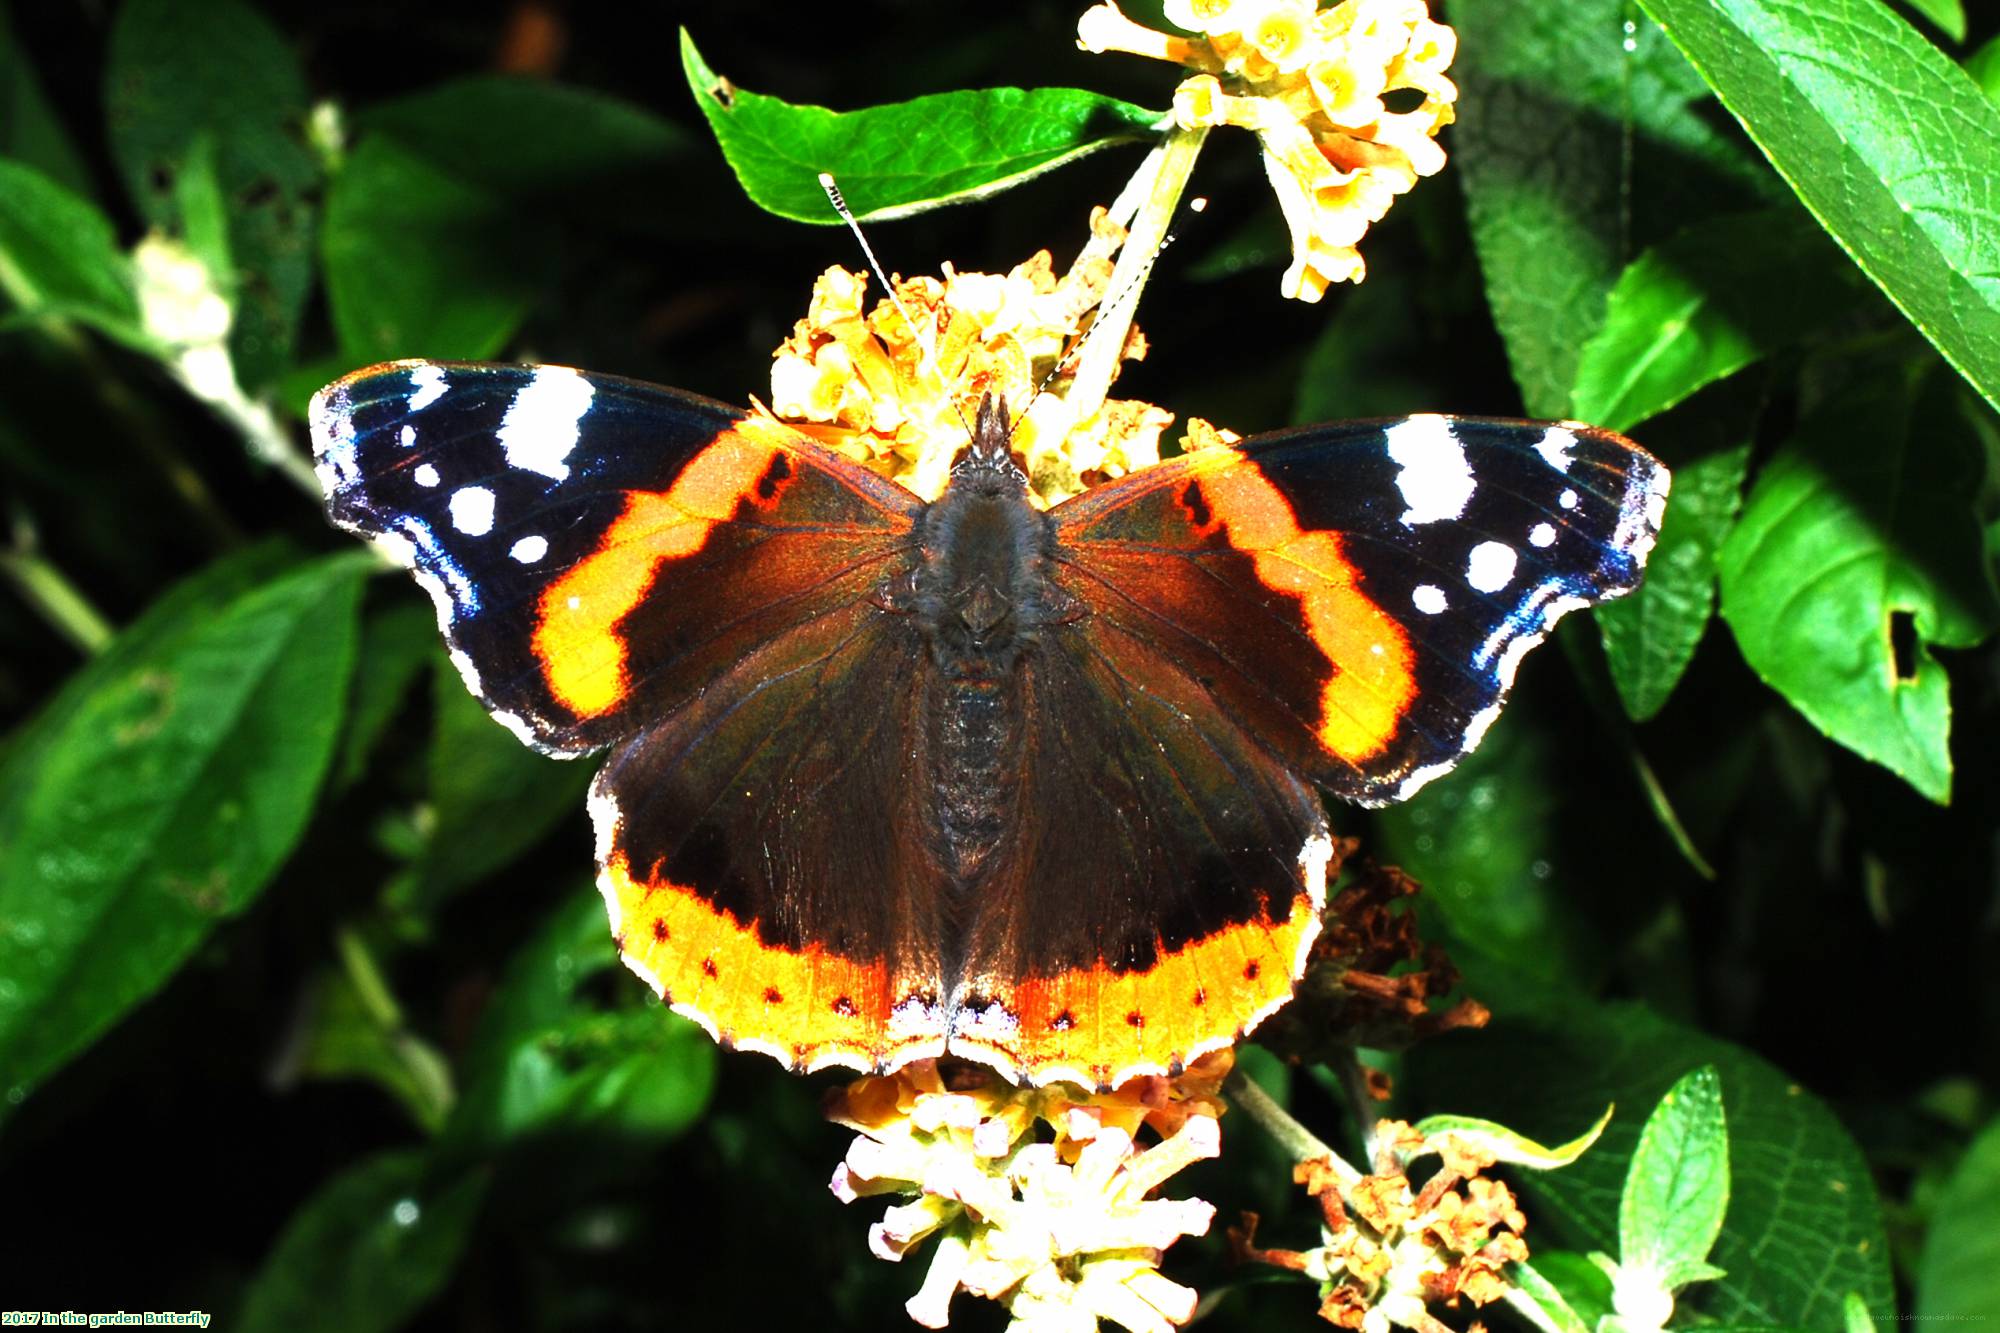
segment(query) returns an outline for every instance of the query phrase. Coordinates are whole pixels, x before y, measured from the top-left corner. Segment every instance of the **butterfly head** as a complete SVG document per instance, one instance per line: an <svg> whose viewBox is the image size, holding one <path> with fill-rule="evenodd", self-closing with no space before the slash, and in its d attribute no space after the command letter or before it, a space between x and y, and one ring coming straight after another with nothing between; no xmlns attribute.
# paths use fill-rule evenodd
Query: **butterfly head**
<svg viewBox="0 0 2000 1333"><path fill-rule="evenodd" d="M962 488L991 493L998 492L1012 493L1026 487L1027 477L1014 460L1010 448L1013 428L1004 397L988 393L981 398L970 442L960 453L952 469L953 482Z"/></svg>

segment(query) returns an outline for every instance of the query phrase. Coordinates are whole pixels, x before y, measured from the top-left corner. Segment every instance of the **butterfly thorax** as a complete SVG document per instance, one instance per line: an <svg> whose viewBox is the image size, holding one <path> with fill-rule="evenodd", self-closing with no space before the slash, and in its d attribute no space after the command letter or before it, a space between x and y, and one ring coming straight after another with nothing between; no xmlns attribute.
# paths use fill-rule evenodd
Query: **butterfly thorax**
<svg viewBox="0 0 2000 1333"><path fill-rule="evenodd" d="M877 603L908 616L924 639L933 669L927 675L930 765L937 789L944 859L955 881L969 889L1005 827L1018 743L1024 656L1031 656L1042 633L1075 618L1075 602L1050 580L1054 539L1050 522L1028 500L1025 477L1008 454L1005 405L982 403L976 435L955 466L945 493L925 509L918 523L917 562Z"/></svg>

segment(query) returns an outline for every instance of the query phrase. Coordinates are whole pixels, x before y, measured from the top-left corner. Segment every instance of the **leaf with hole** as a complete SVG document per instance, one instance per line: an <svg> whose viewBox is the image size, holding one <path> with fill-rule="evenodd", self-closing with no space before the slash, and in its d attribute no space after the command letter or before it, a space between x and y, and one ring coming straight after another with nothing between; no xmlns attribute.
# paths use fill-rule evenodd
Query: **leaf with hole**
<svg viewBox="0 0 2000 1333"><path fill-rule="evenodd" d="M1938 380L1924 393L1877 381L1853 385L1806 420L1760 474L1719 554L1721 612L1751 668L1829 737L1897 773L1931 800L1948 802L1952 781L1949 682L1931 648L1975 645L2000 624L2000 608L1972 504L1981 465L1969 422L1946 381Z"/></svg>

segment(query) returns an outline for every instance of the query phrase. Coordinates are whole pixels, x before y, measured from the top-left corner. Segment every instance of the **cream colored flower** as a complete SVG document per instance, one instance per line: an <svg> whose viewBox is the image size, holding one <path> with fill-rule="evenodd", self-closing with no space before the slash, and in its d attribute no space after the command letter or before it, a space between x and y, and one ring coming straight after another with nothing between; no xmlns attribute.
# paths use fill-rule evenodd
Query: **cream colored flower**
<svg viewBox="0 0 2000 1333"><path fill-rule="evenodd" d="M1291 233L1293 260L1281 283L1284 295L1315 302L1332 282L1361 280L1366 270L1356 246L1363 235L1416 180L1440 172L1446 159L1434 136L1453 119L1456 88L1444 74L1455 53L1455 33L1429 17L1424 0L1348 0L1321 11L1314 0L1171 0L1164 9L1169 22L1199 36L1193 40L1158 33L1128 19L1111 0L1103 0L1079 19L1079 45L1090 51L1115 50L1173 61L1193 71L1174 94L1174 117L1186 129L1224 124L1252 130L1259 138L1267 171ZM1383 98L1406 89L1422 95L1414 110L1391 111Z"/></svg>
<svg viewBox="0 0 2000 1333"><path fill-rule="evenodd" d="M1088 328L1109 284L1113 257L1126 235L1098 209L1092 213L1092 237L1067 273L1058 276L1046 251L1002 274L945 271L941 277L898 280L895 299L866 304L867 276L831 267L817 281L807 315L775 353L770 411L805 432L930 499L942 493L954 457L966 444L979 401L987 392L1003 397L1018 416L1012 443L1030 479L1031 499L1050 506L1094 483L1158 461L1162 433L1175 418L1162 408L1132 400L1109 400L1082 420L1065 395L1068 380L1060 373L1043 393L1036 392ZM1125 360L1144 356L1145 340L1134 330L1122 351Z"/></svg>
<svg viewBox="0 0 2000 1333"><path fill-rule="evenodd" d="M932 1235L938 1239L922 1288L906 1305L913 1319L929 1328L946 1325L951 1297L961 1290L1005 1304L1015 1330L1088 1333L1105 1320L1136 1333L1167 1333L1193 1316L1197 1294L1158 1272L1162 1253L1182 1236L1206 1233L1214 1208L1203 1201L1152 1197L1169 1176L1219 1151L1219 1086L1231 1063L1227 1051L1198 1063L1180 1079L1140 1078L1106 1094L1065 1087L1019 1088L979 1072L966 1087L947 1087L934 1062L919 1062L892 1076L859 1080L834 1097L829 1116L859 1131L831 1185L846 1202L881 1193L903 1195L870 1231L871 1248L883 1259L898 1260ZM1143 1148L1136 1137L1143 1129L1158 1141Z"/></svg>

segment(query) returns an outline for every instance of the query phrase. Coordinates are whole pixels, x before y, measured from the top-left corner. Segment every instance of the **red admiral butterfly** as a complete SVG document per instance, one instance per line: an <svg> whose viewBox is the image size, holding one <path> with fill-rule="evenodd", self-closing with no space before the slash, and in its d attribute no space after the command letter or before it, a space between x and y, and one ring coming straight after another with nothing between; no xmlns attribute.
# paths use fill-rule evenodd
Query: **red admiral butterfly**
<svg viewBox="0 0 2000 1333"><path fill-rule="evenodd" d="M1364 806L1397 801L1457 763L1495 718L1521 658L1564 612L1632 590L1661 521L1669 474L1630 441L1585 426L1429 416L1298 428L1166 460L1038 512L1009 454L1005 406L988 402L942 496L931 504L775 420L665 388L567 369L407 361L361 370L321 391L310 416L332 521L390 546L433 596L453 661L493 716L543 753L569 758L610 746L590 801L611 928L630 968L718 1037L802 1068L886 1069L949 1050L1027 1080L1111 1084L1224 1047L1287 1001L1319 927L1330 835L1317 787Z"/></svg>

